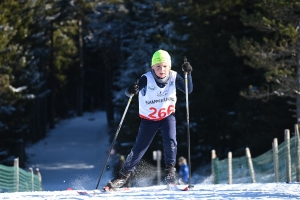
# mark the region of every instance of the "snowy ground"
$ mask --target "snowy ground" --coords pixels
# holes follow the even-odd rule
[[[120,199],[124,200],[141,199],[170,199],[174,200],[181,199],[201,199],[228,200],[232,199],[236,200],[238,199],[242,200],[251,199],[285,200],[292,199],[290,200],[300,199],[300,186],[297,184],[284,184],[286,183],[279,184],[271,183],[269,184],[243,184],[221,185],[209,185],[197,184],[194,188],[187,191],[167,191],[165,186],[156,186],[144,188],[133,188],[128,191],[120,192],[103,193],[99,191],[74,190],[64,191],[25,192],[21,193],[6,193],[0,194],[0,199],[15,199],[29,200],[58,199],[72,199],[76,200],[91,199],[107,199],[111,200]],[[88,192],[85,194],[80,196],[79,192]]]
[[[65,190],[69,188],[78,189],[95,189],[96,185],[110,146],[109,137],[107,131],[106,114],[103,112],[96,112],[94,113],[85,113],[83,117],[76,117],[70,120],[65,120],[56,125],[55,129],[49,131],[48,136],[38,143],[26,149],[26,151],[29,157],[28,167],[39,168],[42,175],[42,183],[44,191]],[[102,178],[101,182],[104,184],[107,182],[111,175],[110,171],[106,171]]]
[[[29,156],[28,167],[39,168],[43,178],[42,182],[44,191],[36,192],[0,193],[0,199],[5,199],[40,200],[49,199],[53,200],[60,199],[132,199],[217,199],[300,199],[300,183],[292,183],[288,184],[284,183],[254,184],[224,184],[214,185],[210,183],[209,177],[204,181],[200,183],[196,183],[194,188],[187,191],[172,191],[166,190],[166,186],[140,187],[132,188],[128,191],[105,193],[95,189],[104,162],[107,156],[107,151],[111,145],[107,131],[106,121],[104,112],[97,112],[95,113],[85,113],[83,117],[76,117],[70,120],[63,121],[58,124],[55,129],[49,131],[48,136],[40,142],[29,147],[26,150]],[[99,185],[99,189],[110,179],[112,170],[106,170]],[[81,192],[88,192],[85,194],[78,194]],[[193,173],[193,178],[197,175]],[[123,133],[121,128],[120,134]],[[114,159],[113,155],[110,159]]]

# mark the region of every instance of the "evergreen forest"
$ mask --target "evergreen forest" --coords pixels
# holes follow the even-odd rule
[[[151,59],[154,52],[159,49],[167,50],[172,58],[172,69],[183,75],[181,67],[185,55],[193,68],[192,74],[194,90],[189,96],[189,118],[191,162],[194,169],[210,163],[212,148],[220,159],[226,158],[229,151],[236,157],[244,156],[246,147],[250,148],[252,158],[272,149],[272,140],[277,137],[280,144],[284,140],[284,129],[290,129],[293,135],[294,127],[300,120],[300,48],[299,44],[300,2],[295,0],[107,0],[1,0],[0,6],[0,164],[12,165],[14,157],[19,157],[21,167],[25,165],[27,156],[25,150],[26,146],[37,142],[46,136],[47,130],[53,129],[60,120],[82,115],[86,112],[105,111],[110,135],[113,140],[128,100],[124,90],[144,73],[151,69]],[[126,156],[130,151],[137,135],[140,119],[138,113],[138,97],[134,96],[128,110],[115,144],[116,152]],[[187,157],[188,150],[186,101],[184,93],[177,91],[178,97],[176,108],[178,155]],[[152,158],[152,151],[163,150],[161,135],[159,131],[143,159],[147,162],[155,164]]]

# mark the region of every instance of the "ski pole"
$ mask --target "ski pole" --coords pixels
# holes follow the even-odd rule
[[[118,135],[122,124],[124,119],[129,106],[133,96],[135,95],[131,95],[129,99],[126,107],[122,117],[119,125],[113,140],[110,148],[108,152],[108,154],[102,170],[96,186],[96,188],[97,190],[100,182],[105,168],[111,153],[111,151],[113,147]]]
[[[195,186],[191,185],[191,167],[190,150],[190,136],[189,119],[189,109],[188,92],[188,83],[187,74],[189,73],[185,72],[185,87],[186,101],[186,105],[187,121],[187,138],[188,146],[187,144],[188,148],[188,157],[189,173],[189,186],[187,187],[191,188]],[[187,59],[188,58],[184,57],[184,63],[187,63]]]

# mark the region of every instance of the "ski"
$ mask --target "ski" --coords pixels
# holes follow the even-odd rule
[[[80,195],[88,196],[91,196],[88,192],[84,191],[78,191],[76,192]]]
[[[133,187],[133,188],[126,187],[118,188],[111,188],[107,186],[103,187],[102,193],[106,193],[123,192],[128,192],[139,191],[148,190],[145,188],[141,190],[138,188]],[[187,191],[189,190],[189,186],[173,184],[168,184],[166,188],[162,189],[161,188],[158,190],[162,190],[177,191]],[[157,190],[156,188],[155,191]]]
[[[187,186],[183,188],[179,188],[178,185],[174,184],[168,184],[167,187],[168,190],[175,191],[188,191],[189,189],[189,187]]]
[[[117,192],[124,191],[122,192],[130,191],[130,188],[126,187],[120,188],[111,188],[107,186],[105,187],[103,187],[103,191],[106,192]]]
[[[181,190],[184,191],[188,191],[189,189],[189,187],[187,185],[186,187]]]
[[[87,196],[93,196],[102,192],[98,190],[87,190],[83,191],[80,190],[76,192],[80,195]]]

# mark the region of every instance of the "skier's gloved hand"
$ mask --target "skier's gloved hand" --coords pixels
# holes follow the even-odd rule
[[[186,63],[182,64],[182,70],[186,73],[190,73],[192,71],[192,67],[189,62],[184,62]]]
[[[138,80],[136,83],[129,86],[127,91],[128,91],[129,94],[134,95],[138,94],[139,90],[138,84]]]

